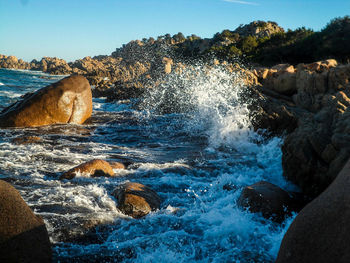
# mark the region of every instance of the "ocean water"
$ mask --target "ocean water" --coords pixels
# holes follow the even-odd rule
[[[32,209],[44,219],[53,245],[54,262],[273,262],[276,257],[282,238],[293,218],[289,218],[279,225],[257,214],[250,213],[237,207],[237,200],[244,187],[264,179],[288,190],[295,188],[282,177],[281,158],[281,138],[265,138],[263,134],[254,132],[251,128],[247,105],[254,102],[243,99],[242,93],[246,89],[239,74],[229,73],[222,69],[194,66],[181,73],[165,77],[159,86],[149,91],[139,100],[106,103],[104,98],[93,99],[93,115],[85,125],[55,125],[48,127],[17,129],[0,129],[0,178],[12,183]],[[161,209],[137,220],[122,214],[116,207],[116,200],[110,195],[114,188],[127,181],[138,182],[149,186],[157,192],[163,200]],[[38,72],[0,69],[0,110],[14,102],[23,94],[36,90],[60,79],[65,76],[53,76]],[[70,181],[58,181],[59,174],[81,163],[95,158],[130,163],[127,170],[115,170],[117,176],[113,178],[76,178]],[[41,138],[41,142],[30,144],[16,144],[14,139],[25,136],[37,136]],[[232,190],[223,190],[228,183]]]

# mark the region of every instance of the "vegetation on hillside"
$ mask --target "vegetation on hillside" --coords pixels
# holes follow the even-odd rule
[[[183,38],[177,42],[174,48],[180,54],[185,57],[204,57],[211,54],[220,59],[229,61],[236,60],[237,58],[267,66],[282,63],[296,64],[302,62],[306,63],[330,58],[334,58],[341,62],[345,63],[350,60],[350,17],[346,16],[341,18],[336,18],[332,20],[319,32],[315,32],[311,29],[303,27],[294,30],[280,31],[269,35],[253,34],[242,34],[242,26],[233,31],[228,30],[224,30],[220,33],[216,33],[211,39],[202,39],[198,37],[192,38],[191,37]],[[265,25],[271,24],[277,26],[276,22],[266,22],[258,21],[253,23],[256,28],[263,29]]]

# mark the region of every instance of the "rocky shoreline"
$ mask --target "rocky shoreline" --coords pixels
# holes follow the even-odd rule
[[[221,64],[214,62],[210,67],[220,66],[232,72],[239,73],[249,87],[247,96],[255,102],[250,105],[255,130],[266,129],[272,134],[277,134],[286,136],[282,147],[283,157],[283,175],[300,187],[305,195],[312,199],[323,192],[337,176],[350,156],[350,150],[347,141],[350,98],[349,86],[350,72],[350,64],[340,65],[334,60],[328,60],[307,64],[300,64],[295,67],[287,64],[282,64],[269,68],[258,68],[247,70],[233,64]],[[46,125],[65,122],[72,122],[77,119],[76,123],[83,123],[91,114],[91,95],[84,95],[85,100],[80,102],[76,101],[80,93],[91,92],[80,88],[78,83],[82,83],[86,86],[84,78],[74,75],[35,93],[24,97],[22,101],[3,110],[0,114],[1,123],[2,127],[12,126],[16,127]],[[301,208],[293,209],[300,199],[287,199],[288,193],[279,192],[274,186],[267,185],[261,182],[259,186],[249,186],[243,192],[242,207],[247,207],[246,199],[252,212],[261,212],[268,218],[281,212],[277,219],[277,223],[283,221],[284,215],[290,212],[286,207],[299,211]],[[144,204],[134,197],[128,200],[137,203],[133,205],[119,205],[125,213],[139,217],[158,207],[160,202],[154,191],[145,187],[151,195],[151,201],[156,200],[157,205],[151,206]],[[61,108],[62,116],[57,119],[50,119],[46,116],[33,115],[29,114],[31,110],[38,113],[35,108],[43,108],[46,100],[62,100],[66,103]],[[165,59],[158,74],[177,74],[177,70],[171,71],[172,60]],[[106,164],[93,170],[102,171],[103,175],[110,173],[104,171]],[[62,89],[70,95],[65,100],[65,93],[52,91],[56,89]],[[263,200],[256,200],[256,190],[259,196],[265,196]],[[281,204],[271,205],[279,199],[285,199]],[[115,99],[116,86],[110,98]],[[130,94],[126,92],[123,98],[130,98]],[[79,116],[73,118],[74,112],[79,112]],[[77,93],[76,97],[71,95],[72,91]],[[71,108],[67,116],[66,107]],[[108,172],[113,168],[107,167]],[[116,195],[121,196],[120,190]],[[136,209],[134,213],[132,206]],[[121,199],[125,200],[124,195]]]
[[[266,136],[283,135],[282,156],[283,176],[301,188],[303,194],[289,193],[267,182],[259,182],[244,188],[238,202],[241,208],[260,213],[265,217],[280,223],[294,211],[301,211],[288,231],[283,241],[277,262],[328,262],[332,260],[338,262],[347,262],[350,256],[343,231],[349,232],[346,226],[347,214],[347,192],[349,165],[345,165],[350,156],[350,64],[342,64],[333,59],[298,65],[280,64],[270,67],[253,66],[249,70],[236,63],[229,63],[214,59],[202,66],[208,70],[218,67],[233,74],[238,74],[248,88],[244,95],[249,104],[250,115],[254,129],[263,131]],[[69,63],[61,59],[45,57],[39,61],[26,62],[13,56],[0,55],[0,68],[37,70],[56,75],[72,75],[34,93],[26,94],[21,100],[0,111],[0,127],[32,127],[62,123],[71,123],[82,124],[92,115],[92,97],[105,97],[110,101],[137,98],[145,92],[165,82],[167,76],[179,74],[194,66],[181,59],[177,60],[173,54],[168,54],[168,46],[187,43],[182,39],[166,39],[133,41],[107,56],[88,57]],[[112,194],[118,202],[117,207],[125,214],[135,218],[140,218],[159,208],[162,201],[154,190],[147,186],[136,183],[131,183],[114,190]],[[125,165],[118,163],[111,164],[103,160],[90,160],[60,175],[61,180],[71,179],[77,176],[114,176],[113,169],[125,169]],[[25,205],[17,192],[9,185],[0,181],[1,201],[10,191],[20,203],[0,216],[1,225],[5,226],[9,220],[15,224],[22,225],[23,216],[16,211]],[[43,254],[38,254],[35,260],[50,261],[51,257],[47,233],[42,221],[26,206],[26,216],[33,218],[34,230],[40,232],[39,242],[43,242],[45,249]],[[6,227],[0,232],[1,252],[10,248],[15,236],[23,237],[18,244],[30,243],[32,237],[26,237],[33,225],[30,221],[21,233],[6,232]],[[20,250],[17,244],[7,260],[22,259],[27,256],[28,251]],[[195,47],[186,47],[193,50],[209,44],[203,40]],[[24,138],[23,143],[37,143],[37,138]],[[247,30],[251,33],[251,29],[241,28],[239,32],[244,35]],[[256,32],[253,34],[271,34],[270,31]],[[1,208],[10,205],[6,199],[4,204],[0,203]],[[279,27],[271,27],[269,30],[280,31]],[[165,112],[172,111],[173,107],[166,107]],[[309,238],[300,238],[306,232]],[[223,190],[231,190],[229,185]]]

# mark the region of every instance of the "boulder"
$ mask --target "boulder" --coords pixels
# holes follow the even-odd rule
[[[112,195],[117,199],[118,203],[118,208],[125,214],[130,216],[134,218],[140,218],[146,215],[152,211],[154,211],[160,208],[161,199],[155,191],[148,187],[139,183],[129,182],[117,187],[113,192]]]
[[[271,219],[276,222],[281,223],[286,217],[290,215],[292,211],[298,210],[300,206],[300,202],[294,200],[290,194],[284,190],[273,184],[265,181],[261,181],[252,185],[251,185],[244,188],[238,200],[238,206],[244,208],[248,208],[249,211],[253,213],[261,213],[264,218]]]
[[[118,162],[111,162],[109,163],[112,168],[115,169],[124,169],[126,168],[125,164]]]
[[[112,166],[107,162],[103,160],[98,159],[94,159],[94,160],[89,161],[79,165],[62,174],[60,177],[61,180],[66,179],[72,179],[78,175],[82,176],[83,177],[99,177],[103,176],[110,177],[114,176],[114,172]]]
[[[323,263],[334,262],[343,263],[350,262],[350,211],[349,207],[350,199],[350,161],[348,161],[331,185],[320,195],[305,207],[301,211],[294,220],[283,238],[276,263],[301,262],[299,263],[313,262]]]
[[[0,180],[0,262],[51,262],[52,253],[49,239],[46,227],[41,217],[36,216],[22,198],[17,190],[7,182]]]
[[[22,100],[15,103],[4,109],[0,114],[0,127],[31,127],[47,125],[59,123],[66,123],[81,124],[92,115],[92,97],[90,85],[84,76],[73,75],[41,89],[33,93],[27,94]]]

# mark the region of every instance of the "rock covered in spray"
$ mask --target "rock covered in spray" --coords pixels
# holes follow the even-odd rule
[[[118,203],[118,208],[124,213],[134,218],[140,218],[148,214],[152,211],[157,211],[160,207],[161,199],[156,192],[149,187],[138,183],[133,182],[129,182],[119,186],[113,191],[112,195],[117,199]]]

